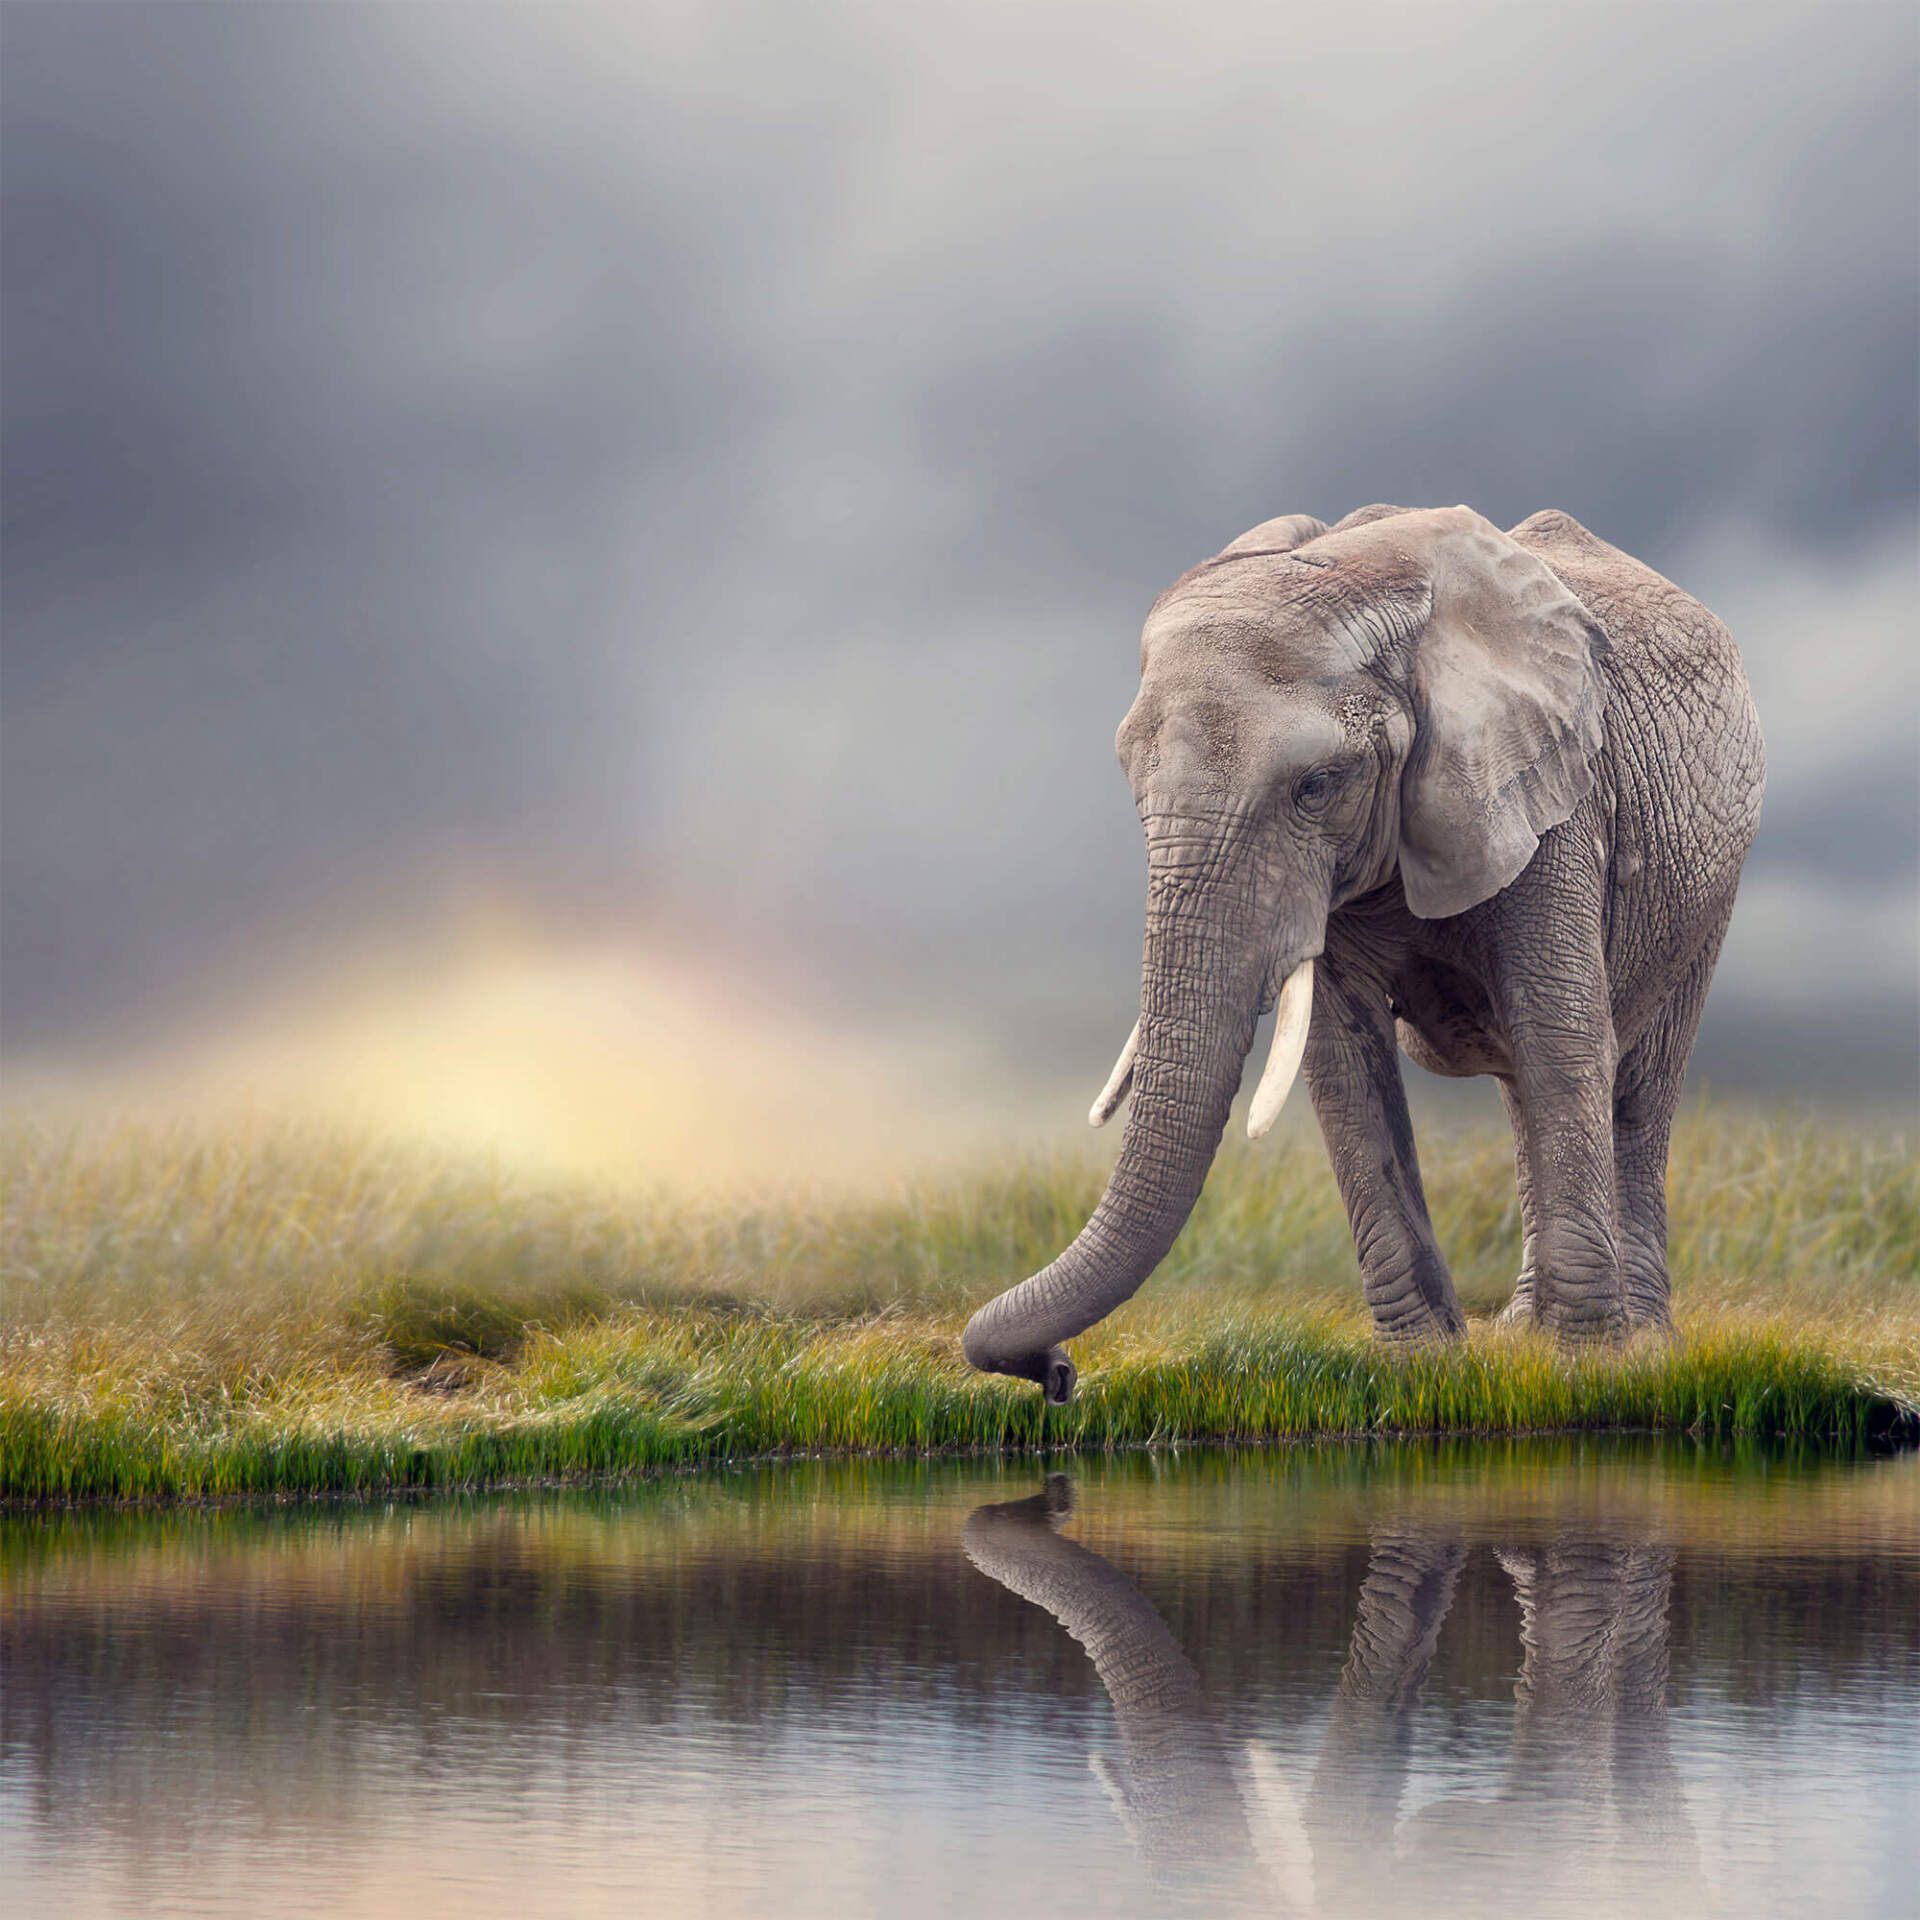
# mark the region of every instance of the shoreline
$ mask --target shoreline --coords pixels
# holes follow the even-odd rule
[[[712,1313],[632,1316],[534,1337],[516,1364],[472,1362],[474,1384],[449,1388],[364,1368],[307,1376],[250,1400],[173,1386],[157,1403],[120,1404],[83,1376],[31,1381],[0,1371],[0,1511],[166,1506],[238,1499],[274,1502],[591,1485],[784,1461],[1059,1456],[1180,1448],[1629,1434],[1856,1452],[1920,1440],[1920,1406],[1836,1341],[1762,1324],[1709,1320],[1674,1339],[1604,1354],[1564,1352],[1539,1336],[1480,1328],[1450,1346],[1396,1353],[1351,1326],[1275,1314],[1215,1326],[1199,1342],[1095,1341],[1076,1401],[1051,1409],[1028,1384],[973,1376],[953,1357],[949,1330],[888,1320],[846,1325],[740,1321]]]
[[[1788,1450],[1840,1460],[1891,1456],[1920,1449],[1920,1411],[1875,1398],[1868,1405],[1885,1419],[1856,1441],[1718,1434],[1638,1426],[1334,1431],[1245,1438],[1190,1436],[1175,1440],[1133,1440],[1086,1446],[1064,1443],[952,1446],[918,1450],[895,1448],[788,1449],[614,1468],[572,1476],[524,1477],[482,1482],[398,1483],[352,1487],[133,1496],[0,1496],[0,1522],[42,1515],[160,1515],[178,1512],[274,1511],[463,1499],[503,1499],[521,1495],[609,1492],[651,1483],[732,1475],[803,1466],[1108,1459],[1141,1455],[1254,1454],[1320,1447],[1405,1446],[1417,1442],[1479,1446],[1507,1442],[1648,1440],[1706,1448]]]

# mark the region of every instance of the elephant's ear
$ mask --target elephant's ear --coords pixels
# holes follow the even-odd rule
[[[1409,906],[1421,918],[1439,918],[1463,912],[1510,884],[1529,863],[1544,833],[1567,820],[1592,788],[1603,729],[1605,636],[1584,605],[1542,561],[1470,509],[1396,515],[1376,528],[1410,559],[1424,546],[1432,609],[1412,644],[1406,672],[1416,727],[1401,785],[1401,874]]]

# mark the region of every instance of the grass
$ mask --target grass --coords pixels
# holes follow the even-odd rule
[[[532,1181],[498,1168],[396,1153],[378,1141],[272,1128],[211,1138],[155,1131],[57,1132],[17,1122],[0,1142],[0,1497],[16,1501],[173,1498],[448,1487],[579,1477],[791,1451],[1083,1446],[1345,1434],[1628,1428],[1855,1445],[1920,1401],[1920,1170],[1904,1138],[1707,1107],[1688,1114],[1676,1145],[1672,1208],[1679,1342],[1578,1356],[1482,1325],[1456,1348],[1398,1355],[1369,1340],[1344,1218],[1317,1145],[1225,1152],[1193,1224],[1142,1298],[1076,1345],[1082,1389],[1070,1408],[1045,1410],[1030,1386],[973,1376],[958,1359],[957,1331],[972,1304],[1049,1258],[1079,1226],[1101,1183],[1090,1157],[947,1175],[860,1200],[733,1207]],[[1446,1131],[1425,1154],[1437,1225],[1469,1310],[1488,1314],[1510,1291],[1519,1234],[1506,1145],[1491,1131]]]

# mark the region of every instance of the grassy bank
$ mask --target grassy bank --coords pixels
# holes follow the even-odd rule
[[[974,1377],[957,1360],[956,1333],[970,1305],[1050,1256],[1077,1227],[1100,1186],[1098,1163],[1078,1159],[943,1177],[867,1200],[730,1207],[524,1181],[501,1170],[397,1155],[377,1142],[276,1130],[212,1139],[138,1131],[82,1136],[13,1126],[0,1153],[5,1225],[0,1304],[0,1496],[12,1499],[131,1498],[448,1486],[613,1472],[787,1450],[1075,1445],[1382,1432],[1626,1427],[1853,1442],[1920,1394],[1920,1177],[1905,1139],[1704,1109],[1689,1115],[1676,1150],[1673,1215],[1679,1343],[1576,1358],[1485,1327],[1450,1351],[1390,1356],[1368,1340],[1344,1220],[1317,1143],[1224,1155],[1193,1226],[1142,1298],[1077,1346],[1082,1392],[1069,1409],[1045,1411],[1031,1387]],[[1505,1144],[1490,1130],[1443,1137],[1425,1153],[1437,1224],[1471,1311],[1490,1313],[1511,1287],[1519,1235]]]

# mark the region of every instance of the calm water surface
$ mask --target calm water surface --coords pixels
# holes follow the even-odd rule
[[[797,1467],[619,1491],[389,1507],[0,1521],[0,1910],[10,1915],[585,1915],[1330,1913],[1912,1916],[1920,1886],[1920,1459],[1798,1460],[1612,1442],[1097,1460],[1050,1479],[1038,1465]]]

